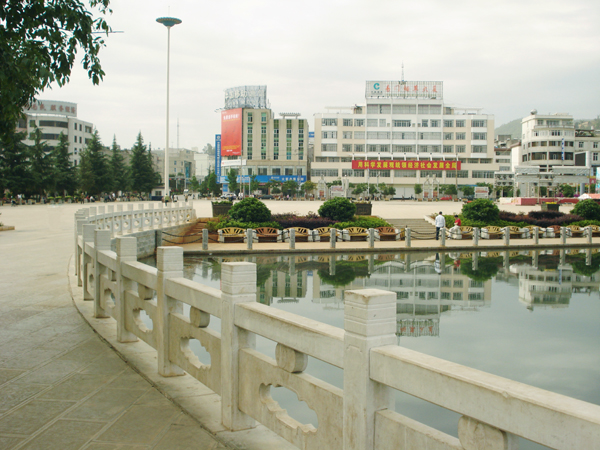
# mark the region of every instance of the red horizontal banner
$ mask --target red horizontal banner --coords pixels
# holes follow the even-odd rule
[[[392,161],[370,160],[352,160],[352,169],[394,170],[461,170],[461,161],[436,161],[396,160]]]

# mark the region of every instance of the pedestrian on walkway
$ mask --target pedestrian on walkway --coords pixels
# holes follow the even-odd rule
[[[436,236],[435,239],[439,241],[439,233],[441,229],[445,227],[445,219],[441,211],[440,211],[438,215],[435,219],[436,232]]]

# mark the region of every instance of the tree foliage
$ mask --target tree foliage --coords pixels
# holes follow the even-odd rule
[[[97,196],[104,192],[109,192],[111,184],[111,178],[109,166],[107,159],[103,152],[103,147],[96,129],[91,139],[88,144],[86,150],[82,153],[79,168],[79,181],[81,190],[89,195]]]
[[[256,198],[248,197],[238,202],[234,203],[229,212],[229,215],[231,219],[243,222],[269,222],[271,219],[271,212],[265,204]]]
[[[111,185],[111,190],[116,192],[121,191],[121,192],[129,190],[130,180],[129,173],[129,169],[125,163],[125,159],[116,141],[116,136],[113,140],[111,151],[111,157],[109,162],[112,180]]]
[[[131,189],[140,193],[149,193],[159,182],[159,175],[155,172],[152,164],[151,155],[144,143],[141,131],[138,135],[135,145],[132,148],[130,166]]]
[[[600,220],[600,205],[594,200],[590,199],[586,199],[578,202],[572,209],[571,213],[582,217],[586,220]]]
[[[36,95],[55,82],[60,86],[68,83],[79,50],[83,67],[94,84],[98,84],[104,76],[98,55],[100,50],[104,45],[104,37],[96,32],[108,33],[110,29],[103,16],[109,13],[109,0],[90,0],[86,2],[79,0],[2,0],[0,11],[0,135],[7,137],[12,134],[24,108],[33,102]],[[88,3],[95,15],[86,9]]]
[[[65,134],[61,133],[59,139],[59,144],[51,151],[52,165],[52,178],[51,191],[58,195],[73,195],[77,187],[76,171],[71,163],[69,155],[69,147],[68,138]]]
[[[496,222],[499,218],[499,208],[493,201],[486,199],[477,199],[469,203],[466,203],[462,208],[462,216],[466,219],[473,221],[479,221],[489,223]]]
[[[227,173],[228,188],[229,192],[233,193],[237,193],[239,191],[240,187],[237,178],[238,173],[237,169],[235,169],[231,168]]]

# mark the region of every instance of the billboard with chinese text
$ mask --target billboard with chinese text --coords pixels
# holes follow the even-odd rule
[[[66,116],[73,117],[77,117],[77,103],[43,100],[35,100],[29,107],[25,109],[25,112],[31,114],[48,114]]]
[[[374,160],[352,160],[352,169],[391,170],[461,170],[461,161],[431,161],[401,160],[388,161]]]
[[[429,99],[443,99],[443,82],[439,81],[366,81],[366,98],[406,98]]]
[[[221,111],[221,156],[242,156],[242,108],[227,110]]]

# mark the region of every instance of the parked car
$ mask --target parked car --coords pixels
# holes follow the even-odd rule
[[[266,195],[261,195],[257,197],[260,199],[264,199],[262,200],[268,199],[272,199],[276,198],[274,196],[269,194],[264,194]]]

